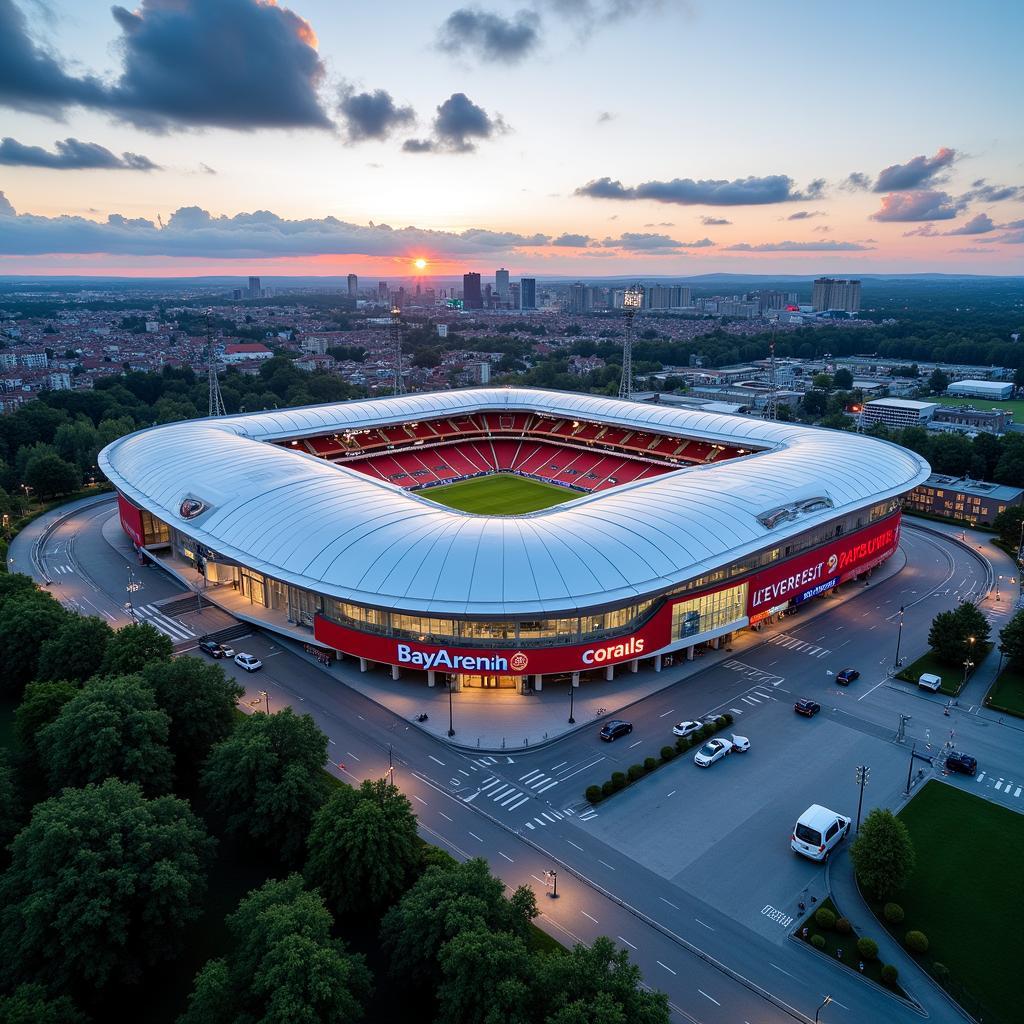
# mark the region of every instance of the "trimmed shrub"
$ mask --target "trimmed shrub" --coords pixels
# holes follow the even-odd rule
[[[635,764],[630,766],[627,773],[629,781],[634,782],[640,778],[645,774],[643,766]]]
[[[840,917],[836,919],[835,925],[835,929],[839,934],[846,935],[852,934],[852,926],[848,919],[844,917]]]
[[[620,771],[614,771],[611,776],[611,783],[614,791],[617,791],[623,788],[627,785],[627,779],[626,774]]]
[[[863,937],[857,940],[857,948],[860,955],[864,960],[873,960],[877,958],[878,950],[878,946],[876,942],[869,938]]]
[[[694,732],[691,735],[692,742],[696,744],[701,742],[710,736],[714,731],[713,727],[706,723]]]
[[[948,981],[950,974],[949,967],[937,961],[932,964],[931,970],[932,974],[940,984],[944,984]]]
[[[657,759],[653,757],[646,757],[643,763],[643,767],[646,772],[650,772],[656,769],[660,765]]]
[[[666,745],[661,748],[660,755],[663,762],[667,762],[670,761],[676,757],[676,751],[675,747]]]
[[[734,716],[730,713],[725,713],[720,717],[723,719],[726,726],[731,726],[734,722]]]
[[[885,904],[883,910],[883,914],[887,922],[894,924],[898,924],[904,921],[905,914],[903,908],[898,904],[890,902]]]
[[[823,935],[816,934],[811,937],[810,942],[814,948],[821,950],[825,949],[826,941]]]
[[[603,798],[603,791],[601,786],[597,785],[589,785],[585,792],[585,797],[587,801],[593,804],[600,802]]]
[[[687,736],[681,736],[676,738],[675,744],[676,750],[680,753],[685,752],[690,746],[690,738]]]
[[[716,730],[720,730],[724,728],[729,723],[727,723],[724,715],[719,715],[715,720],[715,724]]]
[[[614,784],[611,780],[607,780],[601,785],[601,790],[603,797],[608,797],[612,795],[616,792],[616,788]]]
[[[816,925],[824,930],[830,930],[836,925],[836,915],[830,908],[822,907],[815,911],[814,917]]]
[[[929,941],[927,937],[922,931],[912,930],[906,933],[905,940],[906,946],[912,951],[919,954],[927,952],[929,945]]]
[[[896,984],[898,976],[898,970],[893,964],[884,964],[881,968],[880,973],[881,979],[884,984],[891,986]]]

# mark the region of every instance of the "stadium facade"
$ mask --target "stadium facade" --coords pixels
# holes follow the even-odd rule
[[[134,542],[234,613],[368,668],[389,665],[393,674],[461,685],[539,687],[552,676],[579,679],[687,655],[870,572],[897,550],[902,497],[929,476],[928,463],[910,451],[868,436],[575,394],[521,389],[478,389],[421,394],[167,424],[125,436],[102,450],[99,466],[116,487],[122,526]],[[566,487],[567,502],[525,515],[476,515],[431,502],[431,487],[493,473],[520,476]]]

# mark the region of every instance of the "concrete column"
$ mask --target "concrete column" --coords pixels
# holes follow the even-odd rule
[[[533,675],[533,684],[535,692],[541,692],[543,688],[543,676],[539,674]]]
[[[605,673],[605,677],[607,681],[612,681],[614,678],[614,666],[610,665],[606,667]]]
[[[398,666],[392,664],[391,669],[391,678],[394,680],[400,680],[400,670]]]
[[[580,684],[580,672],[572,672],[572,686],[577,688]]]
[[[692,661],[694,657],[694,653],[695,649],[694,645],[690,645],[690,646],[686,648],[686,657],[688,661]]]
[[[720,647],[720,638],[716,637],[711,641],[711,645],[713,649],[718,650]]]
[[[639,659],[633,659],[629,664],[629,668],[632,673],[637,673],[639,669]]]
[[[662,669],[662,656],[659,654],[654,657],[654,670],[659,673]]]
[[[428,687],[434,687],[436,683],[436,673],[432,670],[428,670],[427,675],[427,679]]]
[[[359,667],[361,673],[366,673],[369,668],[369,664],[366,658],[359,657]]]

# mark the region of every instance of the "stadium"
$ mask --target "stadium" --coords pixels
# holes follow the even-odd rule
[[[143,430],[114,441],[100,454],[100,466],[117,490],[121,524],[134,544],[237,616],[313,645],[333,658],[356,659],[362,671],[385,665],[394,677],[467,686],[538,689],[553,678],[605,678],[693,653],[871,571],[898,548],[902,496],[929,476],[928,463],[912,452],[869,436],[585,395],[524,389],[473,389],[409,395],[174,423]]]

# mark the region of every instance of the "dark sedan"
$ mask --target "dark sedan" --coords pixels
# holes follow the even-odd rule
[[[851,668],[840,670],[836,677],[837,683],[841,685],[847,685],[859,679],[860,675],[859,671]]]
[[[976,758],[963,752],[951,751],[946,758],[946,768],[950,771],[956,772],[972,776],[976,775],[977,765]]]
[[[798,699],[794,705],[794,709],[796,713],[803,715],[807,717],[812,717],[821,710],[820,704],[812,700],[806,699]]]
[[[201,638],[198,643],[198,649],[216,659],[225,658],[225,651],[219,643],[208,638]]]
[[[633,729],[632,724],[623,720],[611,720],[602,727],[599,734],[601,739],[609,742],[631,733]]]

